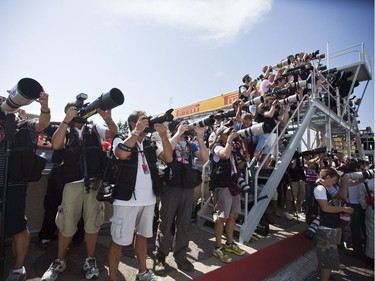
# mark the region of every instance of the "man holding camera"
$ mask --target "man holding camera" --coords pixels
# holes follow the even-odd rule
[[[167,129],[165,125],[158,123],[152,124],[143,111],[135,111],[128,118],[129,129],[132,131],[127,138],[123,141],[118,138],[114,138],[113,145],[115,155],[122,165],[117,179],[118,187],[114,194],[113,211],[111,230],[112,241],[110,245],[108,258],[109,272],[109,277],[111,281],[116,281],[119,262],[122,254],[122,247],[133,243],[138,264],[138,273],[135,279],[141,281],[153,281],[158,280],[157,276],[150,270],[148,270],[146,265],[147,247],[147,238],[153,237],[153,227],[154,209],[156,201],[156,194],[160,193],[161,186],[161,182],[156,165],[157,160],[159,159],[166,163],[172,162],[172,149],[168,138]],[[158,132],[161,141],[154,140],[154,138],[147,136],[152,128]]]
[[[314,208],[314,214],[319,220],[320,224],[316,232],[316,246],[318,261],[320,269],[320,280],[325,281],[329,281],[331,270],[338,270],[340,264],[338,251],[337,247],[338,243],[338,231],[339,227],[340,213],[352,214],[355,210],[353,208],[344,206],[334,206],[333,198],[336,198],[345,200],[347,195],[347,188],[349,181],[349,176],[345,175],[341,178],[341,184],[342,186],[337,194],[331,194],[330,190],[332,186],[334,186],[338,180],[339,176],[336,170],[330,167],[325,167],[321,169],[318,181],[318,185],[314,190],[314,197],[317,203]]]
[[[160,194],[159,221],[156,242],[156,250],[154,264],[154,269],[156,274],[161,275],[165,275],[165,259],[168,254],[171,247],[170,242],[174,240],[171,233],[172,224],[174,226],[175,232],[174,257],[179,269],[186,271],[192,271],[194,268],[193,264],[187,259],[186,255],[189,244],[189,236],[188,232],[192,212],[194,191],[195,186],[184,186],[183,169],[186,168],[192,169],[194,165],[194,158],[197,157],[200,161],[204,162],[208,161],[208,150],[205,145],[203,137],[205,131],[205,127],[198,127],[194,126],[194,132],[196,133],[198,144],[188,141],[186,135],[190,133],[187,121],[175,120],[170,123],[169,128],[171,135],[170,141],[173,151],[173,159],[172,163],[168,164],[168,169],[166,183]]]
[[[85,272],[86,279],[90,279],[99,276],[99,271],[94,254],[97,239],[100,227],[104,220],[104,203],[97,201],[96,197],[98,188],[101,182],[104,170],[106,158],[106,154],[102,150],[101,141],[109,137],[117,135],[118,129],[111,117],[111,110],[105,110],[97,109],[97,111],[106,123],[108,127],[96,125],[92,126],[86,123],[87,120],[81,118],[76,103],[68,103],[65,108],[65,117],[53,135],[51,141],[53,149],[58,150],[64,149],[62,175],[64,187],[61,205],[59,206],[56,218],[56,224],[59,230],[58,243],[58,252],[57,259],[54,260],[42,277],[42,281],[53,281],[57,279],[59,273],[66,269],[66,253],[73,236],[77,230],[77,224],[82,215],[84,222],[85,236],[87,255],[83,268]]]
[[[233,253],[240,256],[244,255],[245,251],[240,248],[233,240],[234,229],[237,217],[241,210],[240,201],[240,191],[229,187],[236,187],[237,184],[233,176],[238,173],[239,169],[237,166],[236,161],[232,152],[234,141],[238,136],[232,127],[223,126],[217,129],[215,142],[210,150],[211,170],[209,186],[214,196],[214,207],[215,211],[214,215],[215,225],[215,248],[212,254],[223,262],[228,264],[232,260],[227,253]],[[225,224],[226,240],[225,245],[222,245],[222,237],[224,229]]]
[[[22,170],[12,169],[8,169],[8,177],[6,197],[5,221],[3,222],[5,227],[5,236],[12,238],[12,247],[14,251],[15,259],[14,269],[10,271],[7,281],[18,280],[26,280],[26,272],[23,265],[28,250],[30,239],[25,212],[27,184],[28,180],[25,178],[18,179],[19,175],[25,172],[22,167],[31,165],[23,162],[31,160],[31,156],[23,157],[12,155],[12,149],[22,149],[24,155],[29,151],[26,147],[30,149],[37,147],[38,138],[38,134],[48,127],[50,120],[50,110],[48,106],[48,94],[42,91],[39,97],[36,101],[40,103],[41,107],[41,111],[38,119],[29,119],[21,120],[17,118],[14,124],[7,122],[7,115],[0,109],[0,171],[7,171],[6,155],[7,143],[10,140],[10,147],[11,151],[8,164],[11,162],[17,162],[14,167],[18,167]],[[15,131],[14,135],[7,135],[9,126],[14,127]],[[0,172],[1,184],[5,183],[4,172]],[[0,97],[0,105],[7,100],[5,97]],[[0,194],[4,194],[3,184],[1,185]],[[33,149],[32,154],[36,153]],[[16,180],[13,176],[17,176]]]

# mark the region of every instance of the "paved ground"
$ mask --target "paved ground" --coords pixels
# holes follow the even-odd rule
[[[167,258],[168,268],[167,275],[160,280],[176,280],[181,281],[193,279],[217,268],[225,265],[212,256],[212,250],[214,246],[214,241],[213,234],[198,229],[193,222],[191,229],[191,239],[188,256],[195,266],[195,270],[188,274],[178,270],[171,253]],[[304,230],[306,226],[305,222],[289,221],[284,218],[280,218],[276,217],[274,225],[270,225],[270,235],[264,236],[255,233],[251,241],[242,246],[246,251],[248,255],[273,243],[277,243],[277,240],[284,239],[289,236]],[[271,276],[269,280],[271,281],[288,280],[305,281],[317,280],[318,273],[315,252],[312,250],[293,263]],[[26,260],[27,278],[28,281],[38,281],[51,262],[56,257],[57,251],[57,242],[52,243],[51,247],[42,250],[38,245],[35,233],[32,237],[29,253]],[[68,254],[66,271],[60,274],[57,281],[81,281],[85,280],[83,274],[82,267],[86,252],[84,243],[70,248]],[[347,267],[335,275],[339,278],[335,280],[373,280],[374,276],[373,268],[366,265],[361,261],[344,255],[341,252],[342,261]],[[97,280],[107,280],[107,259],[108,247],[110,239],[109,230],[109,226],[107,223],[101,230],[96,251],[96,255],[101,275]],[[135,280],[135,276],[137,272],[136,261],[132,247],[125,247],[123,252],[118,273],[118,280]],[[6,247],[5,278],[13,261],[9,242]],[[147,265],[152,269],[152,252],[154,248],[153,239],[149,239]],[[234,262],[240,259],[240,257],[234,257]],[[271,257],[274,258],[283,258],[281,257]]]

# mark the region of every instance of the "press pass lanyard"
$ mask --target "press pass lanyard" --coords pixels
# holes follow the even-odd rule
[[[142,161],[142,169],[144,173],[145,174],[149,174],[150,172],[148,167],[146,158],[145,157],[144,152],[137,143],[136,146],[137,144],[138,151],[141,155]]]

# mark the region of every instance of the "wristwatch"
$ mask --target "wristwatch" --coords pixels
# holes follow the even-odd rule
[[[139,134],[135,129],[131,131],[131,135],[133,136],[137,136],[138,138]]]

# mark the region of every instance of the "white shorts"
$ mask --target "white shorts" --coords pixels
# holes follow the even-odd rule
[[[142,236],[146,238],[151,238],[153,235],[153,226],[154,210],[155,204],[151,205],[145,206],[125,206],[113,205],[113,215],[110,221],[112,222],[111,227],[111,232],[112,240],[117,244],[122,246],[126,246],[132,244],[134,235],[135,233]]]

